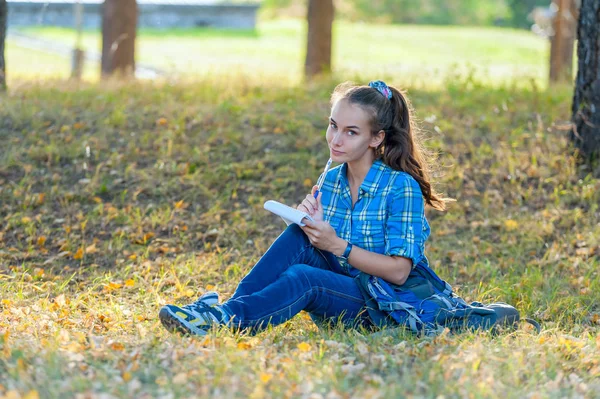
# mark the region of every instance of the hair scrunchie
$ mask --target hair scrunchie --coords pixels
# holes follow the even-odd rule
[[[392,96],[392,92],[385,82],[378,80],[377,81],[373,81],[369,82],[369,87],[376,89],[378,91],[385,97],[389,100],[391,100]]]

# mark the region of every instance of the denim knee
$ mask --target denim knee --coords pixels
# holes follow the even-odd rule
[[[310,275],[316,268],[312,266],[305,264],[293,264],[288,269],[283,272],[282,276],[289,277],[292,281],[299,282],[305,284],[308,289],[311,285],[311,279]]]

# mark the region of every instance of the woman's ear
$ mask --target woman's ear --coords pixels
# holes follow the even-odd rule
[[[385,132],[384,130],[380,130],[376,135],[372,137],[371,143],[370,146],[377,148],[383,141],[385,137]]]

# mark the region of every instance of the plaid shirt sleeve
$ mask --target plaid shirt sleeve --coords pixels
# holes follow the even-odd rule
[[[413,268],[421,261],[424,255],[424,243],[427,238],[424,233],[425,227],[424,201],[420,187],[417,181],[409,175],[403,175],[407,177],[399,177],[400,183],[394,193],[389,203],[388,218],[385,230],[385,254],[389,256],[400,256],[411,259]]]

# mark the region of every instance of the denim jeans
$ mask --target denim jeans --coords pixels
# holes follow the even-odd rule
[[[257,332],[271,324],[276,325],[287,321],[302,310],[308,311],[313,320],[319,324],[323,322],[341,321],[348,326],[355,327],[362,326],[367,327],[372,325],[365,307],[365,301],[353,277],[345,275],[335,255],[330,252],[321,250],[313,246],[306,235],[298,225],[292,223],[272,244],[266,252],[239,284],[233,296],[221,306],[233,317],[232,326]]]

